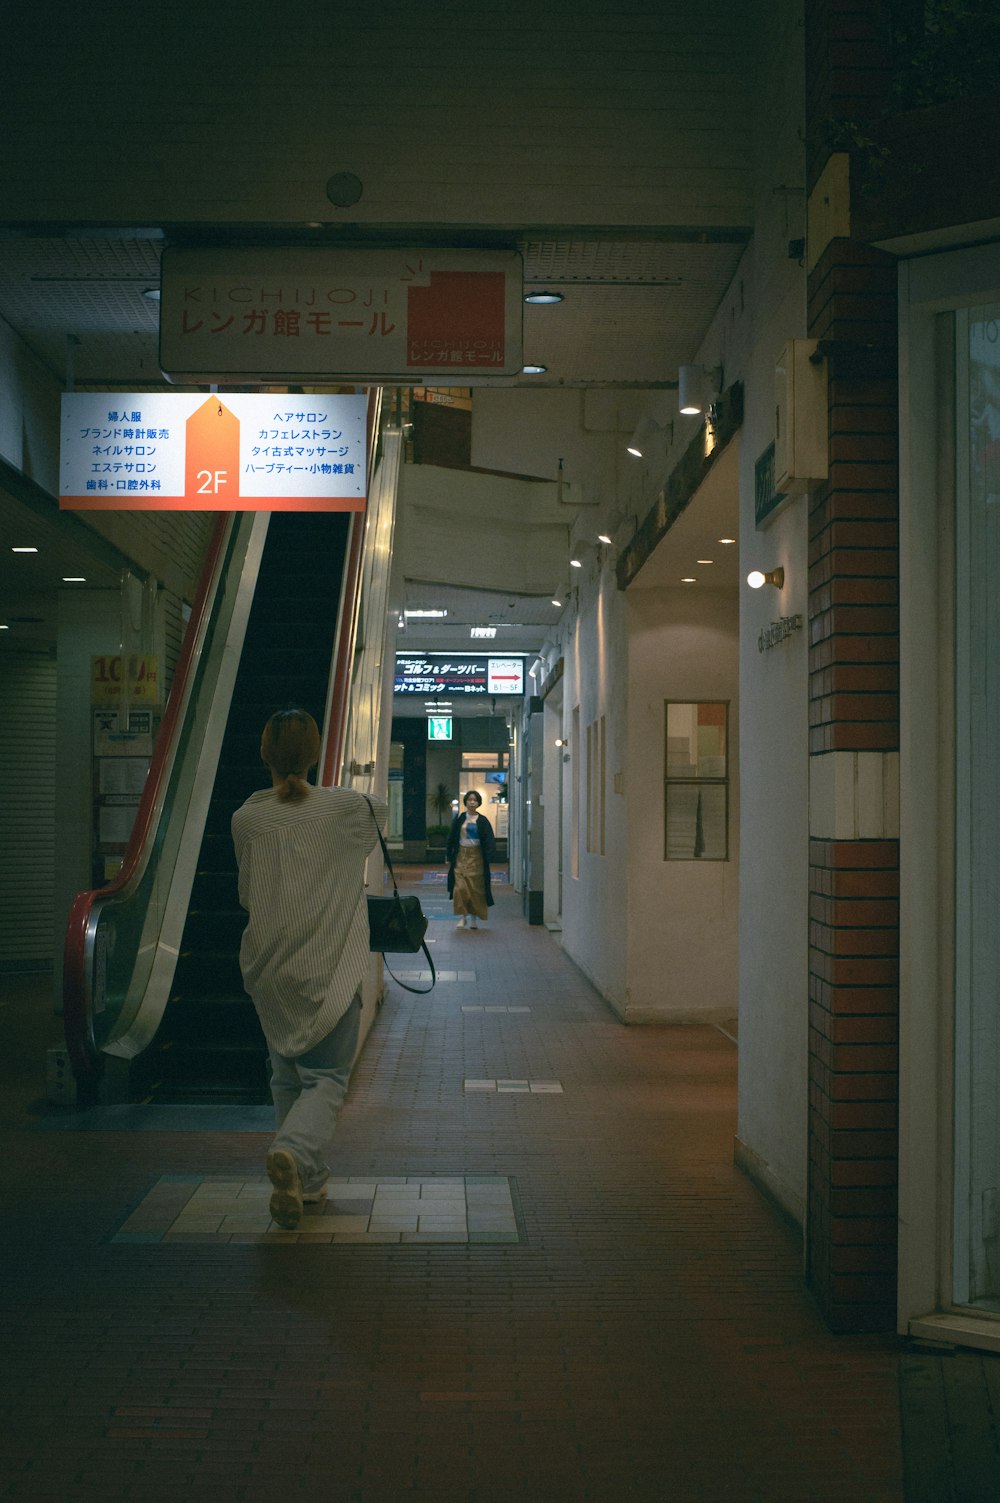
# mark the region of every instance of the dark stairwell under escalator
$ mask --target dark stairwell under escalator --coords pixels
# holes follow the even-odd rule
[[[238,903],[236,866],[229,826],[233,812],[253,791],[268,786],[269,775],[260,757],[260,734],[269,715],[281,708],[302,707],[322,724],[331,663],[348,529],[346,513],[276,513],[271,517],[228,718],[173,985],[160,1027],[148,1049],[133,1063],[130,1086],[133,1100],[193,1104],[248,1104],[268,1101],[266,1048],[254,1009],[242,986],[237,953],[247,916]]]

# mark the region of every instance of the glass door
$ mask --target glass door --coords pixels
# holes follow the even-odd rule
[[[1000,1313],[1000,776],[1000,371],[1000,302],[964,310],[956,315],[957,512],[956,516],[955,967],[954,1192],[953,1285],[954,1303]]]

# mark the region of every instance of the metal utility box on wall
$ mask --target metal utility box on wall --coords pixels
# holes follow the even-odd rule
[[[827,366],[825,361],[812,362],[818,341],[797,339],[788,341],[781,352],[775,367],[775,439],[774,484],[776,492],[802,492],[828,476]]]

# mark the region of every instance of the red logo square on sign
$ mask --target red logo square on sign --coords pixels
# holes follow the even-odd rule
[[[432,367],[457,370],[486,367],[502,367],[504,363],[505,317],[505,278],[502,272],[431,272],[429,286],[408,288],[407,367],[423,369]]]

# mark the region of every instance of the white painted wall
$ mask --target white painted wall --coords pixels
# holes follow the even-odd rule
[[[615,774],[625,770],[629,710],[627,692],[627,625],[624,594],[618,590],[609,557],[600,564],[593,558],[580,579],[578,612],[564,620],[563,735],[570,738],[569,763],[563,762],[563,850],[562,917],[563,943],[566,951],[621,1016],[625,1011],[627,926],[625,920],[629,891],[628,831],[625,796],[615,792]],[[605,854],[586,851],[585,825],[585,727],[604,715],[606,727],[605,797]],[[579,872],[574,876],[571,849],[573,839],[572,792],[574,778],[580,778]],[[579,709],[580,736],[573,735],[574,711]],[[556,845],[552,842],[546,886]]]
[[[756,592],[742,584],[740,610],[741,810],[739,1092],[737,1147],[740,1160],[799,1222],[804,1217],[807,1183],[808,1004],[808,496],[797,497],[758,530],[754,521],[754,462],[774,437],[774,364],[786,340],[806,334],[805,271],[788,254],[788,241],[804,234],[804,161],[800,136],[804,83],[802,36],[794,5],[758,6],[758,104],[755,237],[739,274],[750,318],[750,349],[744,372],[745,412],[740,451],[741,572],[784,566],[786,586],[779,592],[769,585]],[[758,651],[758,634],[772,619],[802,612],[805,627],[768,652]]]
[[[722,1020],[736,1014],[739,808],[739,751],[737,685],[738,602],[733,592],[666,588],[632,589],[628,592],[628,756],[627,760],[629,900],[627,909],[628,979],[625,1022]],[[728,861],[664,861],[664,701],[726,700],[730,703],[729,749],[730,759],[729,857]]]

